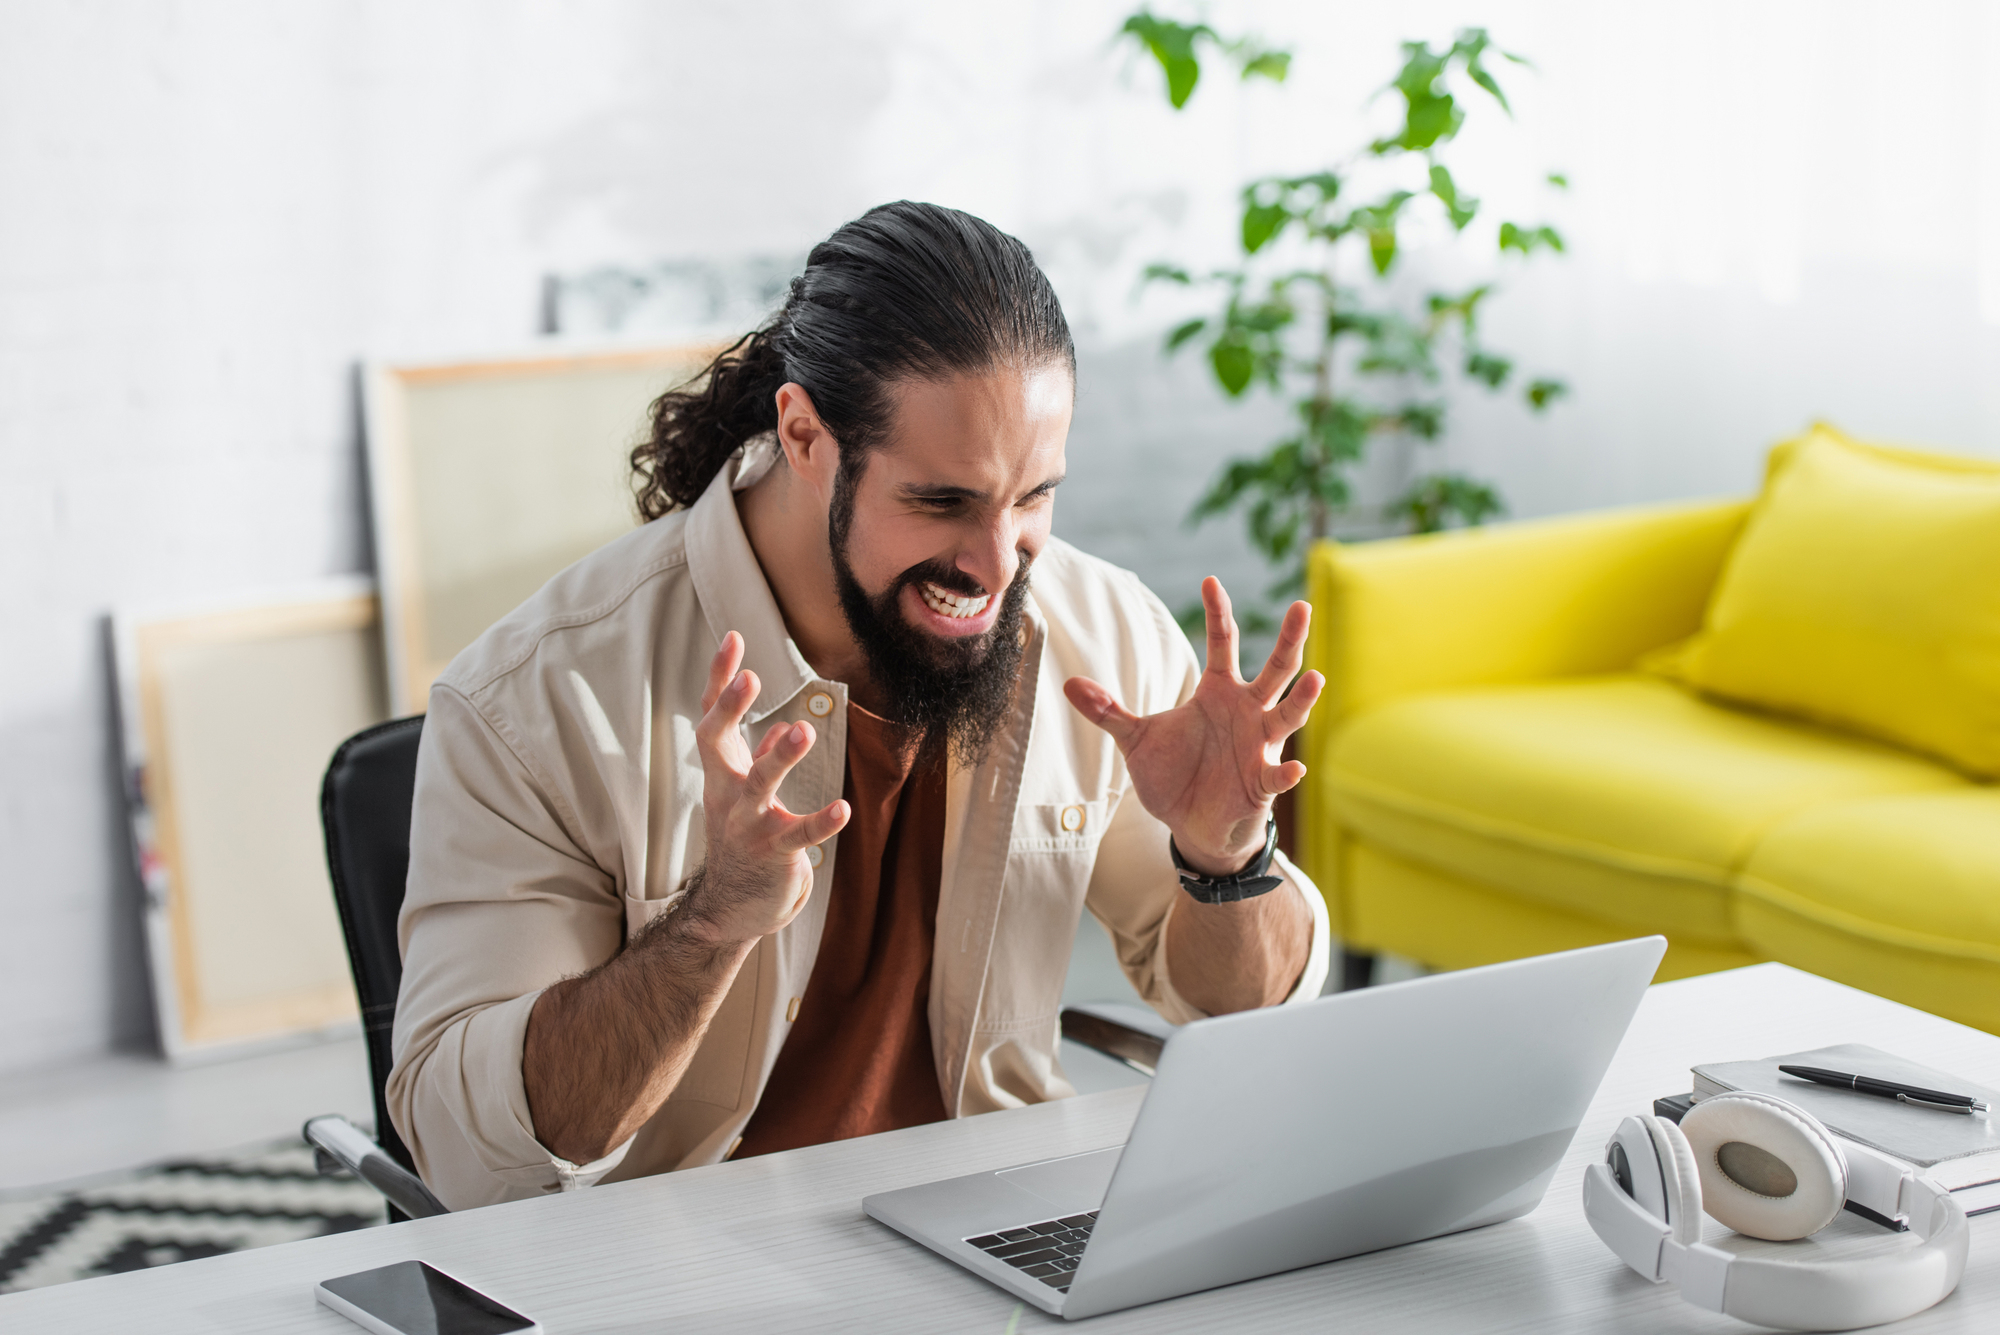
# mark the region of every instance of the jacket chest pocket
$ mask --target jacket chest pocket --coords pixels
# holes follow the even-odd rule
[[[1110,798],[1069,802],[1021,804],[1017,809],[1009,850],[1016,854],[1090,852],[1095,850],[1105,831],[1113,804]]]

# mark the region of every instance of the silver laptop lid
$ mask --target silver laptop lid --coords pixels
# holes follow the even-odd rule
[[[1218,1017],[1183,1027],[1169,1042],[1103,1204],[1096,1229],[1062,1309],[1072,1319],[1516,1217],[1538,1204],[1664,953],[1665,938],[1650,937],[1344,993],[1289,1007]]]

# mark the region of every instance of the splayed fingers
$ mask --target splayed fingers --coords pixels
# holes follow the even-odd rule
[[[1261,844],[1272,798],[1296,786],[1306,773],[1303,762],[1280,759],[1284,742],[1305,723],[1325,684],[1319,672],[1300,672],[1310,620],[1308,605],[1296,603],[1286,612],[1274,650],[1254,681],[1244,681],[1238,667],[1239,631],[1227,593],[1213,576],[1201,586],[1207,621],[1207,663],[1190,699],[1171,709],[1140,717],[1129,710],[1104,686],[1081,676],[1064,683],[1070,704],[1114,739],[1125,757],[1137,796],[1149,812],[1168,824],[1184,853],[1218,866],[1237,865]]]
[[[1220,675],[1232,682],[1242,682],[1239,667],[1239,633],[1231,601],[1219,579],[1209,575],[1202,582],[1201,591],[1206,627],[1206,672]]]
[[[1303,601],[1295,601],[1288,608],[1281,622],[1276,643],[1263,668],[1250,684],[1253,693],[1263,707],[1268,709],[1284,695],[1286,688],[1298,674],[1303,662],[1310,624],[1311,606]]]
[[[852,814],[843,800],[806,815],[793,814],[776,795],[785,778],[814,745],[817,733],[809,722],[780,722],[768,728],[752,750],[742,727],[760,689],[755,673],[742,669],[742,637],[730,631],[712,661],[702,717],[694,732],[704,772],[704,817],[709,855],[684,912],[691,928],[719,943],[748,941],[784,926],[801,908],[812,886],[812,866],[805,851],[835,835]]]

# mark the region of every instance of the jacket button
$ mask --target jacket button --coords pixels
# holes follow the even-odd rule
[[[1062,830],[1072,833],[1081,832],[1085,826],[1086,810],[1082,805],[1072,805],[1064,808],[1060,814],[1060,822]]]
[[[830,694],[823,692],[814,692],[807,701],[807,707],[810,713],[817,717],[824,717],[831,713],[834,705],[833,699]]]
[[[809,847],[806,851],[807,860],[810,866],[816,869],[822,865],[824,858],[823,848],[817,844]]]
[[[787,1008],[786,1019],[788,1023],[796,1022],[803,999],[801,996],[794,996],[790,1000]]]

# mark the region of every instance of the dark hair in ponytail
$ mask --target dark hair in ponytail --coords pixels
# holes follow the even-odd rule
[[[717,357],[702,378],[660,396],[651,407],[651,434],[631,455],[639,512],[645,521],[693,504],[743,442],[778,425],[774,394],[788,381],[807,389],[819,417],[842,447],[844,461],[879,445],[888,427],[887,385],[898,380],[980,372],[1007,363],[1063,362],[1074,374],[1074,350],[1068,326],[1053,289],[1023,243],[970,214],[930,204],[901,201],[874,208],[816,245],[777,315]]]

